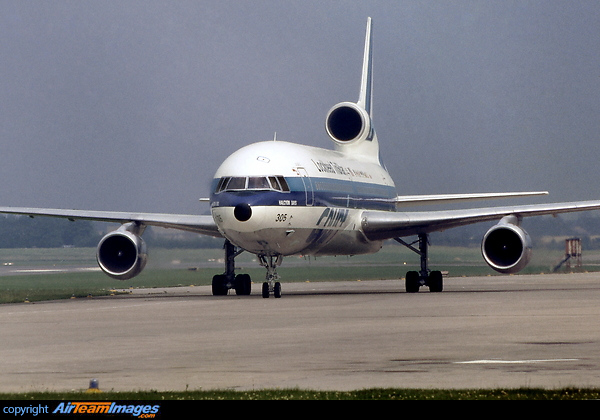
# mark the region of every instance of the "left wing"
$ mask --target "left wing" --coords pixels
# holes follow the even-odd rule
[[[0,213],[20,215],[26,215],[32,217],[41,216],[65,218],[71,220],[87,220],[118,223],[123,224],[133,222],[147,226],[153,226],[178,229],[207,235],[215,237],[222,237],[211,215],[160,214],[162,213],[137,213],[121,212],[55,209],[15,207],[0,207]]]
[[[422,205],[454,203],[467,201],[484,200],[509,198],[548,195],[548,191],[542,191],[538,192],[516,192],[494,193],[480,193],[458,194],[423,195],[397,196],[394,200],[396,207],[403,207],[417,205]]]
[[[369,240],[383,240],[419,234],[425,234],[450,228],[481,222],[499,220],[506,216],[514,215],[519,218],[529,216],[552,215],[563,213],[593,210],[600,210],[600,201],[583,201],[575,202],[498,207],[440,211],[398,212],[366,211],[362,213],[362,228],[365,235]]]

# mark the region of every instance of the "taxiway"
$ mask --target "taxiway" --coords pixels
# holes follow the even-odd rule
[[[99,298],[86,298],[61,301],[0,305],[0,392],[13,392],[85,389],[92,378],[98,379],[101,390],[146,390],[302,388],[328,390],[350,390],[374,387],[430,388],[600,387],[600,273],[550,275],[447,278],[443,293],[404,294],[401,280],[350,282],[284,283],[282,299],[263,299],[256,283],[252,296],[211,296],[210,287],[133,290],[130,294]]]

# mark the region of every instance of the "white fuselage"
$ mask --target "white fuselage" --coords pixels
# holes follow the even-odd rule
[[[211,208],[213,217],[221,233],[232,243],[250,252],[261,255],[348,255],[377,252],[381,247],[381,241],[368,241],[361,231],[361,214],[365,209],[388,211],[393,210],[396,193],[393,181],[385,169],[376,162],[364,161],[337,151],[277,141],[270,141],[251,144],[235,152],[224,161],[215,174],[211,191]]]

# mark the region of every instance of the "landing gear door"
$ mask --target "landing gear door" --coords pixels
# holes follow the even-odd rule
[[[314,192],[312,183],[311,179],[308,174],[308,173],[304,167],[296,167],[296,171],[301,177],[302,181],[304,185],[306,198],[306,206],[313,206],[314,202]]]

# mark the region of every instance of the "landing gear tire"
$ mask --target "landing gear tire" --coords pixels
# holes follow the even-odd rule
[[[420,284],[421,286],[420,282],[419,273],[416,271],[409,271],[406,275],[405,282],[406,292],[409,293],[415,293],[419,292]]]
[[[262,297],[265,298],[269,298],[270,296],[271,290],[271,286],[269,282],[264,282],[262,286]],[[273,295],[276,298],[281,298],[282,295],[281,290],[281,286],[280,282],[275,282],[272,287]]]
[[[428,287],[429,285],[430,292],[435,292],[435,293],[444,291],[443,290],[443,277],[441,272],[439,271],[432,271],[429,276],[427,282]]]
[[[432,271],[423,282],[419,274],[417,271],[409,271],[406,275],[405,284],[407,293],[417,293],[422,285],[429,286],[430,292],[437,293],[443,291],[443,274],[439,271]]]
[[[212,284],[212,294],[215,296],[224,296],[228,294],[229,289],[227,285],[227,280],[225,275],[216,275],[213,277]]]
[[[420,259],[420,271],[410,271],[406,274],[405,281],[406,293],[417,293],[421,286],[428,286],[431,292],[443,292],[443,277],[441,271],[428,271],[428,236],[425,232],[418,235],[418,240],[412,243],[408,243],[400,238],[393,238],[398,242],[419,255]],[[418,249],[412,246],[418,242]]]
[[[274,285],[274,288],[273,293],[275,298],[281,298],[281,286],[280,282],[276,282]]]
[[[235,277],[235,290],[237,295],[246,295],[246,296],[251,294],[251,279],[250,275],[246,274],[240,274]]]

